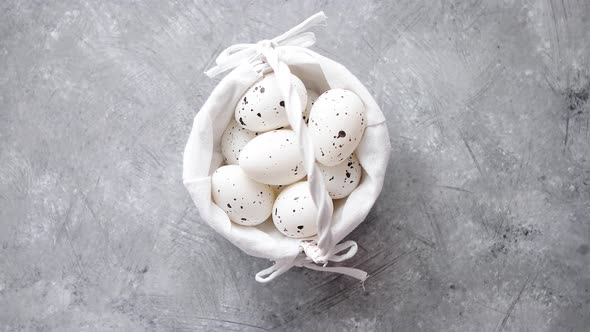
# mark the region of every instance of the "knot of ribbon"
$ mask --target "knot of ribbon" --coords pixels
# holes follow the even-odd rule
[[[314,32],[307,32],[310,28],[320,25],[326,25],[327,16],[323,12],[319,12],[304,21],[281,35],[269,40],[263,40],[255,44],[235,44],[225,49],[216,59],[216,65],[204,73],[209,77],[212,78],[228,70],[230,70],[244,63],[252,62],[262,55],[264,49],[273,48],[287,45],[292,46],[309,47],[315,44],[316,38]]]
[[[325,25],[327,17],[323,12],[319,12],[283,34],[270,40],[263,40],[255,44],[236,44],[225,49],[216,59],[216,65],[204,73],[208,76],[212,77],[246,63],[251,65],[256,71],[261,72],[261,66],[270,67],[276,76],[277,84],[285,103],[285,109],[289,123],[299,142],[299,147],[307,174],[310,193],[317,210],[316,223],[318,227],[317,241],[299,241],[300,250],[297,255],[277,260],[274,265],[256,274],[256,281],[261,282],[267,282],[282,274],[294,266],[303,267],[315,270],[345,274],[363,281],[367,278],[367,273],[359,269],[344,267],[326,267],[329,261],[340,262],[350,258],[356,254],[358,247],[354,241],[349,241],[339,244],[334,244],[331,226],[333,214],[333,203],[326,190],[322,174],[316,165],[313,144],[308,134],[306,125],[302,117],[302,111],[305,106],[301,102],[293,86],[291,72],[288,65],[280,59],[279,54],[276,49],[282,46],[298,46],[304,48],[312,46],[316,42],[315,34],[306,30],[318,25]],[[337,254],[347,249],[346,253],[339,255]]]

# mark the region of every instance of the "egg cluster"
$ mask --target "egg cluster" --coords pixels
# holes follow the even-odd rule
[[[269,73],[249,88],[240,99],[235,108],[235,121],[233,118],[221,137],[221,149],[226,165],[222,166],[213,173],[211,180],[213,201],[226,213],[232,222],[246,226],[253,226],[263,223],[271,216],[275,226],[284,235],[295,238],[306,238],[318,234],[315,222],[317,210],[309,191],[304,164],[295,132],[290,129],[285,107],[274,73]],[[297,94],[303,107],[301,113],[315,150],[316,163],[323,177],[329,196],[333,199],[345,198],[357,187],[361,179],[362,167],[354,152],[360,142],[366,126],[366,111],[362,100],[353,92],[343,89],[331,89],[320,94],[306,88],[300,79],[292,75],[292,88]]]

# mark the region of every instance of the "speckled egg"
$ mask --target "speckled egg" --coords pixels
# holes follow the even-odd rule
[[[272,213],[273,222],[277,229],[283,234],[289,237],[296,238],[304,238],[313,236],[317,234],[317,227],[316,223],[317,209],[312,200],[307,181],[302,181],[291,185],[284,189],[278,196],[273,206]]]
[[[306,107],[303,112],[303,120],[304,120],[307,125],[309,121],[309,115],[313,106],[315,102],[319,96],[319,94],[312,90],[307,90],[307,103]]]
[[[227,164],[236,165],[239,163],[239,156],[244,146],[251,140],[258,135],[258,133],[245,129],[240,126],[232,119],[222,135],[221,142],[221,151]]]
[[[211,177],[212,193],[213,200],[228,216],[231,221],[237,224],[248,226],[255,226],[267,220],[270,215],[275,195],[272,189],[267,185],[259,183],[251,179],[243,172],[239,166],[233,165],[228,165],[218,168]]]
[[[339,199],[347,196],[359,185],[362,173],[362,169],[358,159],[354,153],[353,153],[343,162],[334,166],[326,166],[318,163],[318,167],[323,177],[327,189],[331,198],[334,199]]]
[[[264,76],[246,91],[237,104],[235,110],[235,119],[242,127],[255,132],[264,132],[290,125],[289,124],[285,108],[284,98],[281,95],[276,78],[274,73],[270,73]],[[302,107],[306,105],[307,101],[307,93],[304,85],[298,77],[291,75],[293,87],[300,99]]]
[[[360,142],[366,126],[366,111],[362,100],[354,93],[348,90],[340,89],[333,89],[325,92],[317,99],[311,111],[309,118],[309,134],[314,144],[316,160],[325,166],[333,166],[342,162],[354,151]]]
[[[303,158],[300,152],[297,139],[294,131],[287,129],[282,129],[260,134],[248,143],[243,149],[240,156],[239,165],[249,177],[259,182],[271,185],[284,185],[293,183],[301,179],[307,175],[303,165]]]

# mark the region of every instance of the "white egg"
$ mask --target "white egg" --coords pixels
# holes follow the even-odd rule
[[[325,166],[321,164],[317,164],[319,169],[322,174],[327,191],[328,190],[329,194],[332,199],[339,199],[347,196],[357,187],[360,182],[362,171],[359,161],[355,154],[353,153],[343,162],[334,166]]]
[[[227,164],[236,165],[239,163],[239,156],[244,146],[251,140],[258,135],[258,133],[245,129],[240,126],[232,119],[230,123],[223,133],[221,140],[221,150],[225,160]]]
[[[298,142],[294,131],[287,129],[282,129],[260,134],[248,143],[243,149],[240,156],[239,165],[249,177],[259,182],[272,185],[284,185],[293,183],[301,179],[307,175],[303,165],[303,159],[299,149]]]
[[[316,223],[317,209],[312,200],[307,181],[303,181],[291,185],[284,189],[278,196],[273,206],[272,215],[273,222],[277,229],[283,234],[289,237],[296,238],[304,238],[313,236],[317,234],[317,227]]]
[[[259,183],[251,179],[237,165],[229,165],[218,168],[211,177],[212,193],[213,200],[221,209],[225,211],[231,221],[244,226],[252,226],[257,225],[267,220],[270,215],[275,195],[272,189],[267,185]]]
[[[235,110],[235,119],[241,126],[249,130],[259,132],[263,132],[287,126],[289,125],[283,98],[280,92],[276,78],[274,73],[270,73],[264,76],[246,91],[237,104]],[[307,93],[304,84],[295,75],[291,75],[293,87],[300,99],[302,108],[307,104]]]
[[[304,120],[307,125],[309,121],[309,115],[313,106],[315,102],[319,96],[319,94],[312,90],[307,90],[307,103],[306,107],[303,112],[303,120]]]
[[[314,144],[315,154],[317,160],[322,164],[328,166],[333,166],[345,160],[356,148],[360,142],[366,126],[366,111],[363,102],[357,95],[350,91],[342,89],[333,89],[325,92],[317,99],[311,111],[309,118],[309,134]]]

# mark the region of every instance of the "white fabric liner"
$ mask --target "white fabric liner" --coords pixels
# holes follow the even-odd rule
[[[234,115],[235,106],[243,93],[261,77],[260,68],[248,62],[238,66],[220,81],[194,119],[193,126],[184,152],[183,169],[183,181],[203,220],[216,231],[250,256],[270,259],[278,262],[275,266],[262,272],[273,274],[268,278],[257,275],[256,280],[265,283],[295,265],[320,270],[349,274],[361,279],[357,274],[316,265],[311,266],[308,260],[300,260],[309,251],[301,252],[307,245],[306,241],[311,239],[295,239],[284,236],[274,227],[271,218],[261,225],[253,227],[242,226],[231,222],[223,210],[212,201],[210,176],[224,162],[220,147],[221,135]],[[280,60],[289,66],[290,71],[300,78],[308,89],[312,89],[320,93],[333,88],[347,89],[357,94],[364,102],[367,112],[367,128],[355,152],[363,169],[362,179],[358,187],[346,198],[334,201],[334,211],[331,226],[332,248],[321,248],[335,255],[338,249],[345,249],[347,243],[335,246],[364,220],[381,191],[390,153],[390,144],[385,119],[375,100],[359,80],[342,65],[303,47],[273,45],[273,49]],[[345,259],[356,253],[356,244],[350,240],[354,246],[353,251]]]

